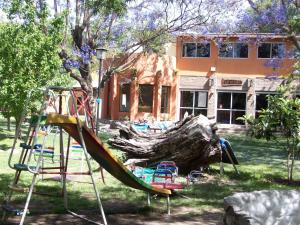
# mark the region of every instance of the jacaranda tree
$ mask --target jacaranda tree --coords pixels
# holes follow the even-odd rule
[[[251,0],[247,0],[251,9],[245,11],[240,16],[239,26],[243,31],[247,30],[247,32],[259,33],[263,32],[267,33],[282,34],[286,34],[291,41],[293,42],[295,47],[298,52],[300,51],[300,41],[297,37],[300,33],[300,4],[298,0],[259,0],[255,1]]]
[[[257,33],[258,42],[271,37],[275,34],[284,35],[293,43],[294,49],[291,51],[286,51],[283,58],[275,58],[267,60],[265,66],[273,68],[275,70],[284,66],[283,59],[286,57],[291,57],[295,59],[295,64],[291,76],[281,77],[285,79],[284,84],[279,87],[276,95],[268,96],[268,107],[262,111],[257,118],[248,115],[243,118],[249,126],[249,130],[251,135],[257,138],[264,138],[268,140],[277,138],[279,134],[286,141],[285,150],[287,154],[287,164],[288,180],[292,182],[295,158],[299,155],[300,147],[300,99],[296,95],[299,91],[299,86],[296,85],[295,78],[299,80],[299,62],[300,44],[298,36],[300,33],[300,3],[296,0],[256,0],[258,1],[247,0],[251,9],[245,11],[241,16],[239,27],[242,31]],[[270,33],[264,36],[259,35],[261,32]],[[283,74],[276,74],[277,77]]]
[[[161,0],[146,1],[114,0],[78,0],[74,1],[66,0],[60,1],[54,1],[53,16],[56,17],[64,13],[65,17],[64,42],[62,42],[60,56],[63,62],[64,67],[71,77],[78,81],[82,88],[92,97],[93,92],[91,72],[96,70],[98,64],[95,59],[95,49],[100,46],[109,49],[108,55],[110,62],[104,74],[103,83],[112,75],[130,68],[140,54],[155,52],[157,53],[162,52],[164,43],[169,42],[171,35],[180,32],[195,30],[209,26],[209,23],[215,21],[217,17],[223,15],[229,8],[225,7],[227,2],[234,2],[237,0],[175,0],[171,1]],[[8,6],[12,15],[20,15],[20,10],[28,4],[29,0],[23,1],[13,0]],[[50,2],[43,0],[31,0],[36,6],[37,13]]]

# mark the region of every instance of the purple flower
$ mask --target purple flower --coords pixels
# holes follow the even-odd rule
[[[154,20],[150,20],[152,21],[149,21],[148,26],[147,26],[149,30],[155,30],[156,29],[156,25]]]
[[[215,38],[215,42],[218,48],[219,47],[220,47],[224,41],[223,38]]]
[[[275,69],[279,69],[280,68],[283,66],[283,60],[278,58],[272,58],[274,59],[269,59],[265,62],[264,66],[267,67]]]
[[[270,74],[266,74],[265,77],[266,79],[273,80],[278,80],[279,78],[279,74],[275,72],[274,72]]]
[[[81,51],[85,53],[89,53],[91,50],[90,46],[86,44],[83,44],[81,47]]]
[[[68,69],[77,68],[77,70],[80,66],[80,62],[76,61],[77,60],[67,59],[64,64],[64,66]]]
[[[248,37],[245,35],[239,35],[238,37],[238,41],[243,42],[248,42],[249,41],[249,37]]]
[[[280,27],[284,26],[282,25],[288,25],[288,19],[287,12],[289,9],[290,3],[287,4],[287,8],[284,7],[280,1],[271,1],[271,2],[262,9],[261,9],[257,12],[255,14],[251,14],[247,11],[244,12],[242,16],[240,16],[240,20],[238,23],[243,26],[249,28],[252,32],[256,30],[259,30],[261,26],[263,26],[275,29],[277,29],[273,31],[276,33],[280,33],[284,31],[278,27]],[[252,7],[256,7],[256,5],[252,5]]]

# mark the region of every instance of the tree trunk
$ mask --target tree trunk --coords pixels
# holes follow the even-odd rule
[[[10,131],[11,131],[11,120],[10,116],[7,116],[7,130]]]
[[[16,138],[21,139],[22,137],[22,133],[20,128],[19,133],[17,133],[19,124],[20,122],[20,118],[19,117],[15,117],[15,137],[18,137]]]
[[[206,166],[212,163],[220,162],[221,156],[221,149],[219,143],[219,137],[215,134],[216,128],[215,124],[212,124],[203,114],[195,117],[190,116],[181,121],[174,127],[161,134],[148,134],[137,132],[131,127],[130,128],[123,126],[119,129],[120,137],[115,137],[108,141],[109,144],[125,152],[128,159],[146,159],[147,165],[161,161],[174,161],[179,168],[180,173],[187,173],[202,166]]]
[[[293,149],[288,158],[289,163],[288,170],[288,180],[290,184],[293,180],[293,172],[295,157],[295,153],[294,149]]]

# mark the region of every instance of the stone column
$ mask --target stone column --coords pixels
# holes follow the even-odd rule
[[[113,75],[111,80],[110,87],[110,97],[109,101],[110,107],[110,111],[111,119],[114,120],[119,119],[118,116],[119,109],[118,98],[117,100],[118,94],[118,88],[119,88],[117,76],[115,75]]]
[[[130,91],[130,104],[129,113],[130,121],[133,121],[137,119],[136,117],[138,112],[138,85],[137,78],[136,78],[131,82]]]
[[[153,98],[154,102],[153,107],[153,115],[155,119],[155,120],[159,121],[160,120],[161,108],[161,94],[162,90],[161,79],[162,74],[161,71],[158,71],[156,74],[155,78],[155,82],[153,94]]]
[[[250,79],[250,77],[247,81],[248,88],[247,92],[246,101],[246,113],[247,115],[251,115],[255,116],[255,79]]]
[[[176,88],[178,88],[177,82],[177,75],[174,73],[171,85],[170,95],[170,99],[169,106],[170,107],[169,111],[170,119],[175,120],[177,119],[176,115],[177,111],[177,97],[178,99],[177,93],[177,89],[179,94],[180,94],[180,91]],[[178,106],[178,111],[179,109],[179,104]]]
[[[214,118],[216,120],[215,110],[216,108],[216,103],[215,103],[217,96],[216,97],[217,93],[216,91],[217,83],[217,77],[214,75],[209,78],[208,83],[209,84],[208,87],[209,87],[208,92],[207,112],[207,117],[210,119]]]

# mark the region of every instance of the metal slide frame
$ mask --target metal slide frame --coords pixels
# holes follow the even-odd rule
[[[19,159],[18,164],[24,165],[24,169],[17,169],[15,165],[12,164],[19,133],[21,132],[21,126],[25,118],[27,109],[26,107],[29,103],[32,92],[28,93],[26,101],[19,124],[18,124],[14,141],[9,157],[8,164],[10,168],[16,170],[12,185],[15,186],[18,184],[19,178],[22,171],[27,171],[33,174],[31,184],[27,196],[26,202],[23,209],[21,219],[19,225],[23,225],[27,214],[29,205],[38,176],[44,172],[41,166],[43,159],[43,153],[46,140],[48,133],[44,135],[42,147],[35,165],[35,167],[29,166],[33,152],[33,147],[37,141],[37,135],[39,131],[42,116],[46,110],[49,103],[46,99],[50,96],[55,96],[54,92],[57,91],[61,94],[63,91],[67,91],[72,98],[73,108],[75,112],[77,120],[77,127],[82,145],[86,162],[88,166],[88,173],[74,173],[72,174],[90,175],[101,215],[103,220],[103,224],[107,225],[107,222],[102,203],[100,198],[100,194],[97,188],[91,164],[89,155],[87,151],[84,139],[82,135],[82,123],[79,118],[77,102],[71,88],[53,87],[48,87],[44,92],[44,100],[39,114],[38,121],[32,133],[33,135],[33,141],[30,137],[30,128],[28,131],[25,142],[27,145],[31,145],[30,149],[25,149],[23,148]],[[101,223],[96,222],[77,214],[69,209],[68,200],[68,194],[66,185],[66,181],[68,158],[65,159],[63,145],[63,131],[60,127],[60,160],[61,164],[59,168],[61,172],[57,172],[62,176],[62,181],[64,204],[66,211],[75,216],[92,223],[101,225]],[[14,190],[10,189],[5,202],[7,206],[10,202]],[[2,217],[2,221],[6,221],[8,215],[6,211],[4,211]],[[62,113],[62,101],[60,95],[59,108],[59,113]],[[68,149],[70,146],[70,137],[69,135],[68,144]]]
[[[33,174],[32,180],[28,192],[27,198],[22,212],[22,216],[19,225],[23,225],[27,214],[30,202],[38,176],[45,174],[57,174],[61,175],[62,191],[64,206],[67,212],[74,216],[92,223],[102,225],[102,224],[82,216],[73,211],[69,208],[68,197],[68,192],[66,183],[68,174],[73,175],[90,175],[94,191],[96,196],[100,214],[101,214],[104,225],[107,225],[107,221],[101,200],[99,191],[97,188],[96,183],[91,164],[89,154],[83,134],[83,129],[89,126],[93,128],[94,127],[92,118],[90,112],[86,112],[85,110],[90,110],[89,105],[78,108],[77,101],[77,96],[75,96],[75,92],[70,88],[57,87],[53,86],[54,87],[48,87],[44,92],[44,97],[37,121],[32,131],[30,127],[26,136],[25,144],[27,147],[23,148],[17,164],[13,164],[13,157],[17,143],[18,135],[21,130],[21,126],[25,118],[27,109],[26,108],[29,102],[32,92],[28,93],[25,105],[20,122],[17,127],[15,138],[10,154],[8,164],[10,168],[16,170],[14,179],[12,183],[12,187],[17,187],[21,172],[28,172]],[[47,107],[52,106],[57,114],[63,114],[62,107],[62,97],[64,92],[67,92],[72,102],[72,113],[68,106],[67,109],[67,113],[68,115],[72,114],[76,119],[76,127],[81,145],[83,149],[84,156],[88,167],[88,172],[68,172],[68,168],[70,145],[71,135],[68,136],[67,151],[65,156],[64,152],[63,131],[63,126],[59,127],[60,164],[60,167],[50,167],[44,168],[43,165],[45,144],[49,133],[46,132],[43,139],[42,146],[34,166],[30,166],[31,160],[33,154],[34,148],[33,146],[37,143],[37,136],[39,132],[42,119],[47,110]],[[13,192],[17,189],[12,188],[11,187],[7,196],[6,204],[10,203]],[[84,110],[84,115],[90,117],[84,121],[81,121],[79,115],[79,110]],[[167,200],[167,211],[170,216],[170,198],[169,194],[166,194]],[[8,218],[5,210],[2,216],[2,220],[4,221]],[[151,201],[150,191],[148,191],[148,205],[150,205]],[[59,172],[48,172],[46,171],[51,169],[59,169]],[[59,105],[58,109],[53,101],[56,101],[59,100]]]

